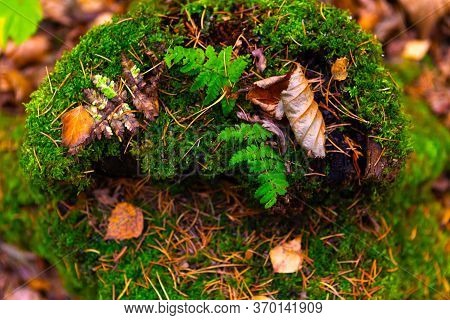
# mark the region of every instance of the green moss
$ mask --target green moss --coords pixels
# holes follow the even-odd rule
[[[22,166],[36,184],[53,193],[60,192],[62,187],[73,187],[80,191],[85,189],[99,173],[116,176],[114,170],[102,168],[106,159],[116,159],[113,168],[127,165],[120,163],[126,149],[139,163],[139,168],[128,168],[135,173],[148,175],[155,181],[168,181],[192,174],[213,178],[223,175],[238,177],[244,187],[253,194],[257,187],[247,175],[245,167],[237,170],[228,164],[235,151],[232,146],[221,144],[217,137],[221,130],[241,122],[234,113],[224,116],[219,108],[214,108],[195,121],[186,121],[204,109],[205,92],[190,92],[189,88],[195,83],[195,77],[184,72],[182,67],[174,66],[165,72],[159,83],[161,111],[156,121],[151,123],[131,141],[131,148],[115,139],[96,141],[88,145],[76,156],[69,156],[61,145],[61,114],[68,108],[83,101],[82,90],[93,86],[88,74],[99,74],[120,82],[121,67],[120,58],[122,53],[140,56],[138,66],[142,70],[148,69],[145,51],[149,48],[161,59],[168,49],[177,45],[193,45],[183,21],[198,21],[203,14],[206,22],[203,26],[201,40],[206,45],[210,44],[220,51],[224,47],[217,42],[235,41],[216,34],[220,28],[241,30],[240,23],[249,23],[245,36],[266,49],[265,56],[270,57],[264,76],[287,73],[286,60],[296,60],[322,76],[323,81],[330,81],[330,68],[335,59],[346,56],[352,61],[347,80],[335,86],[342,93],[340,103],[350,111],[340,115],[339,122],[352,124],[330,133],[329,138],[345,149],[344,134],[360,144],[363,152],[368,136],[384,147],[387,164],[385,175],[393,176],[403,164],[409,149],[405,131],[405,119],[401,112],[398,100],[398,90],[381,63],[381,48],[372,36],[365,33],[342,11],[310,0],[294,2],[257,0],[233,2],[202,1],[173,5],[163,8],[155,1],[144,1],[134,7],[127,16],[116,18],[112,23],[95,28],[82,38],[81,43],[58,62],[53,73],[35,94],[27,107],[27,138],[23,148]],[[334,152],[323,161],[306,158],[306,153],[293,143],[289,143],[284,159],[290,166],[289,182],[292,187],[292,194],[306,200],[318,189],[327,199],[335,183],[352,194],[358,187],[354,165]],[[257,25],[253,20],[234,13],[243,7],[254,8],[251,14],[260,17]],[[254,113],[255,109],[241,94],[236,103],[248,112]],[[163,12],[168,16],[183,13],[176,22],[156,16],[154,12]],[[305,176],[311,168],[325,176]],[[327,124],[336,123],[332,115],[325,112]],[[236,87],[241,88],[249,85],[243,79]],[[366,186],[380,184],[368,180]],[[224,10],[230,11],[225,20]],[[316,95],[321,103],[325,98]],[[361,160],[362,171],[366,164]]]
[[[83,101],[82,90],[94,86],[88,75],[92,72],[99,73],[110,78],[114,78],[121,73],[120,53],[141,50],[143,44],[151,48],[161,46],[169,47],[177,37],[159,27],[160,20],[156,17],[143,16],[150,8],[139,6],[127,16],[114,19],[111,23],[97,27],[90,31],[87,36],[82,38],[79,45],[67,54],[56,64],[55,69],[48,80],[32,96],[32,100],[27,106],[27,138],[23,148],[22,166],[36,184],[49,191],[57,191],[61,182],[70,184],[82,189],[90,183],[90,175],[84,172],[91,170],[94,163],[103,157],[120,155],[121,146],[117,140],[101,141],[92,144],[75,157],[67,157],[66,150],[58,144],[61,134],[60,115],[74,103]]]
[[[230,170],[229,160],[235,152],[235,146],[222,145],[217,139],[221,131],[241,122],[234,115],[224,116],[220,108],[214,108],[200,120],[202,121],[178,123],[203,109],[204,92],[189,92],[194,79],[175,67],[166,72],[160,83],[161,111],[159,117],[131,141],[131,155],[140,163],[140,170],[134,172],[150,178],[152,183],[184,182],[170,187],[175,210],[167,212],[156,205],[159,193],[131,201],[145,209],[146,238],[120,242],[106,241],[102,238],[108,213],[91,198],[87,186],[105,179],[104,175],[117,176],[116,168],[125,166],[125,147],[117,139],[94,141],[76,156],[70,156],[60,145],[60,116],[71,104],[83,102],[82,89],[94,86],[88,76],[92,72],[115,79],[121,74],[120,53],[134,51],[146,62],[141,41],[161,59],[167,48],[190,42],[182,19],[173,25],[155,16],[154,12],[172,13],[185,9],[196,22],[205,10],[205,28],[203,34],[211,37],[224,15],[219,10],[235,10],[244,2],[215,2],[208,0],[161,8],[159,0],[137,5],[128,15],[89,32],[75,49],[65,54],[48,81],[42,85],[28,105],[27,134],[23,149],[22,166],[35,183],[54,193],[52,202],[40,208],[34,216],[23,210],[24,227],[13,225],[8,238],[17,243],[24,229],[33,234],[33,249],[55,264],[71,292],[85,298],[157,299],[158,295],[176,298],[214,299],[274,292],[275,298],[298,299],[303,290],[312,299],[335,297],[331,287],[343,298],[368,298],[368,293],[351,282],[362,277],[376,265],[377,276],[367,287],[373,298],[430,297],[430,292],[410,274],[422,277],[439,293],[444,287],[429,264],[435,257],[443,276],[448,275],[448,262],[442,253],[446,235],[433,244],[430,235],[437,230],[436,207],[432,205],[429,216],[423,208],[407,212],[416,193],[429,198],[427,184],[444,170],[449,156],[449,135],[420,104],[408,102],[408,109],[417,123],[413,132],[414,152],[392,195],[384,193],[378,182],[363,181],[361,189],[355,181],[338,184],[331,175],[342,174],[337,155],[331,154],[324,160],[309,160],[298,146],[289,143],[284,159],[292,168],[288,178],[291,185],[290,195],[275,210],[288,210],[287,215],[272,215],[267,212],[236,218],[230,213],[237,205],[217,181],[227,175],[248,193],[258,187],[246,180],[247,172]],[[408,134],[398,100],[398,89],[381,63],[381,48],[372,37],[362,32],[343,12],[309,0],[292,2],[255,0],[245,2],[262,21],[247,35],[267,50],[268,68],[264,76],[286,73],[285,59],[296,60],[329,80],[329,68],[336,58],[347,56],[353,59],[348,79],[337,86],[342,95],[342,104],[367,123],[342,114],[342,121],[351,123],[352,128],[343,127],[335,132],[355,137],[357,132],[362,132],[361,142],[370,136],[384,148],[391,175],[401,168],[409,149]],[[295,235],[302,235],[302,243],[310,260],[305,259],[303,272],[308,281],[300,274],[274,274],[266,254],[290,231]],[[90,199],[60,219],[55,209],[59,195],[75,190],[87,190],[83,197]],[[193,198],[191,192],[204,177],[218,191],[212,198],[200,190],[201,200]],[[371,218],[381,224],[384,219],[393,231],[381,240],[371,224]],[[20,202],[9,196],[5,212],[13,212],[12,207],[24,208],[30,190],[25,192]],[[174,233],[180,239],[191,233],[190,241],[196,241],[195,250],[181,242],[173,249]],[[359,190],[368,197],[352,210],[348,209]],[[0,229],[10,226],[15,214],[1,214]],[[237,102],[245,111],[254,112],[254,108],[241,96]],[[5,194],[18,190],[19,181],[4,186]],[[411,229],[420,225],[426,226],[411,242]],[[326,177],[305,175],[311,169],[326,173]],[[385,200],[377,208],[371,207],[369,201],[378,198]],[[113,169],[101,168],[109,162],[114,163]],[[2,155],[2,166],[12,163]],[[254,204],[244,197],[235,201]],[[247,250],[254,251],[253,256],[246,257]],[[396,266],[391,254],[401,268],[394,272]],[[231,15],[231,24],[239,20]],[[30,206],[38,202],[30,199]]]

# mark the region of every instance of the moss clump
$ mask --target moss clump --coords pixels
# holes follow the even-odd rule
[[[440,293],[446,286],[425,262],[442,254],[444,238],[431,250],[428,238],[420,235],[409,243],[412,222],[426,226],[427,233],[436,231],[437,221],[421,207],[411,209],[411,216],[405,214],[412,204],[400,190],[413,194],[443,170],[448,160],[448,132],[438,129],[439,137],[418,127],[414,134],[415,152],[393,195],[383,192],[385,183],[400,170],[410,149],[396,86],[381,63],[381,49],[372,36],[363,33],[346,13],[311,0],[293,2],[256,0],[214,2],[209,0],[163,5],[156,1],[145,1],[137,5],[125,16],[89,32],[75,49],[65,55],[57,65],[48,82],[42,85],[28,105],[27,134],[21,163],[33,182],[54,194],[53,201],[34,215],[34,249],[56,264],[71,291],[85,298],[109,298],[150,299],[168,296],[172,298],[247,298],[257,294],[271,294],[277,298],[299,298],[303,291],[309,298],[373,298],[430,297],[423,284],[411,294],[414,280],[398,266],[414,269]],[[262,77],[284,74],[289,71],[286,60],[296,61],[308,67],[307,78],[321,77],[323,84],[318,89],[330,88],[330,106],[321,109],[329,130],[328,154],[324,160],[308,158],[294,142],[292,133],[287,133],[287,152],[279,156],[287,167],[288,193],[274,207],[275,212],[289,213],[302,211],[302,215],[272,215],[241,204],[253,204],[240,190],[258,190],[257,179],[248,172],[249,166],[235,172],[229,162],[238,150],[244,150],[249,139],[234,145],[221,143],[220,134],[243,123],[233,112],[225,116],[222,109],[203,105],[207,91],[190,91],[196,77],[182,71],[181,64],[165,70],[158,83],[161,108],[159,116],[136,135],[121,142],[117,139],[94,141],[73,157],[61,145],[61,115],[74,104],[83,102],[83,89],[92,88],[91,73],[117,80],[122,76],[121,54],[125,54],[144,72],[154,66],[145,53],[150,50],[161,62],[169,49],[178,46],[201,47],[213,46],[217,52],[236,44],[234,55],[249,57],[254,47],[264,47],[269,64]],[[145,209],[145,232],[139,239],[121,242],[105,241],[103,235],[110,208],[103,206],[92,194],[98,188],[122,191],[124,199]],[[266,261],[269,250],[289,233],[301,236],[307,258],[301,273],[275,276]],[[379,180],[364,179],[364,172],[370,160],[367,153],[369,141],[378,143],[383,152],[386,169]],[[335,59],[346,56],[352,62],[347,80],[340,83],[331,82],[330,68]],[[75,191],[81,193],[74,208],[57,213],[62,192]],[[247,87],[256,80],[250,63],[234,89]],[[349,151],[346,137],[358,145],[363,156],[354,160],[338,150]],[[259,114],[241,94],[235,104],[250,114]],[[143,184],[131,179],[109,179],[120,175],[130,178],[141,174],[152,184]],[[370,207],[370,201],[380,198],[393,206]],[[318,90],[314,99],[326,106],[325,92]],[[437,258],[444,277],[448,260]],[[238,191],[223,180],[224,176],[240,187]],[[279,147],[274,137],[263,146]],[[434,129],[438,126],[427,113],[423,113]],[[398,232],[392,238],[387,232],[390,226]],[[158,189],[153,185],[165,183],[171,186]],[[420,248],[421,254],[415,256],[411,247]],[[202,188],[203,179],[208,182],[208,188]],[[364,193],[365,200],[354,199]],[[432,205],[433,214],[440,208]],[[422,194],[430,195],[426,186]]]
[[[236,44],[233,55],[236,60],[251,56],[251,51],[256,47],[264,47],[268,65],[262,76],[280,75],[289,71],[286,60],[296,61],[307,67],[307,77],[312,78],[320,76],[323,84],[314,97],[319,102],[329,106],[322,110],[327,126],[336,128],[328,131],[328,156],[323,160],[307,158],[305,152],[295,144],[292,134],[288,132],[288,144],[283,159],[289,168],[288,180],[291,188],[286,197],[292,204],[307,200],[313,192],[324,195],[320,202],[330,198],[337,186],[348,196],[355,193],[361,184],[369,189],[381,182],[364,179],[364,173],[371,160],[366,156],[368,140],[377,142],[383,150],[385,168],[380,179],[395,176],[409,151],[405,133],[405,119],[400,110],[398,90],[381,63],[381,48],[373,37],[361,31],[345,12],[310,0],[292,2],[259,0],[255,1],[221,2],[203,1],[163,6],[156,1],[142,1],[125,16],[116,18],[111,23],[96,28],[83,37],[79,45],[58,62],[53,73],[34,95],[28,106],[27,137],[23,150],[22,165],[36,184],[53,193],[70,186],[83,191],[92,181],[102,175],[147,175],[154,181],[170,181],[194,174],[211,179],[226,175],[238,180],[242,186],[252,193],[259,187],[256,178],[243,166],[238,173],[229,163],[237,147],[223,144],[217,139],[221,131],[241,123],[235,111],[224,114],[220,107],[210,108],[203,104],[207,92],[189,90],[195,79],[185,66],[177,65],[165,70],[158,83],[161,112],[155,121],[146,124],[146,129],[120,143],[117,138],[99,140],[89,144],[75,156],[70,156],[61,145],[61,116],[64,111],[84,101],[83,89],[94,87],[89,74],[98,74],[120,82],[122,53],[132,59],[141,70],[150,70],[154,64],[145,56],[150,50],[161,62],[169,49],[178,45],[186,47],[215,47],[217,52]],[[347,80],[339,83],[331,81],[331,64],[340,57],[347,57],[352,62]],[[255,66],[248,64],[243,75],[233,90],[244,89],[258,79],[254,75]],[[251,114],[259,113],[242,95],[233,95],[239,108]],[[348,141],[352,141],[362,155],[352,161]],[[196,41],[192,29],[191,25],[201,29]],[[274,137],[270,143],[276,146]]]

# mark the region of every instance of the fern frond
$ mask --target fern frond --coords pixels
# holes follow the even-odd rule
[[[232,141],[241,143],[245,140],[247,140],[248,144],[252,144],[265,141],[273,135],[269,131],[264,128],[259,124],[252,124],[254,125],[243,123],[233,128],[227,128],[222,131],[219,135],[219,140],[228,142],[232,142]]]
[[[280,155],[273,149],[264,143],[266,140],[271,137],[271,133],[258,124],[246,124],[245,123],[236,127],[224,129],[219,135],[219,141],[229,142],[247,143],[246,147],[235,152],[229,161],[230,167],[235,167],[242,164],[246,165],[250,174],[256,176],[256,182],[260,185],[254,195],[265,208],[270,208],[275,204],[278,196],[286,194],[289,185],[286,176],[284,162]]]
[[[208,46],[204,52],[202,49],[186,48],[178,46],[168,50],[164,59],[169,68],[176,64],[182,64],[180,72],[196,77],[190,90],[194,92],[205,88],[206,95],[203,101],[204,104],[209,104],[220,96],[226,87],[233,87],[238,82],[248,63],[246,57],[240,57],[233,59],[232,54],[232,47],[226,47],[217,54],[212,46]],[[235,104],[235,100],[227,97],[222,101],[222,110],[225,115],[231,112]]]

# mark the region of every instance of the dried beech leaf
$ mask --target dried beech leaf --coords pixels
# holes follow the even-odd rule
[[[94,124],[94,120],[88,111],[82,106],[79,106],[75,108],[66,112],[62,117],[62,144],[67,147],[72,148],[79,146],[85,142],[89,137],[93,128]]]
[[[295,239],[288,242],[280,245],[270,250],[270,259],[275,273],[292,273],[296,272],[301,269],[303,260],[301,249],[301,237],[296,237]]]
[[[290,77],[288,88],[281,93],[281,98],[285,114],[289,121],[298,143],[307,151],[309,156],[318,157],[325,157],[325,125],[323,117],[318,107],[318,103],[314,101],[314,95],[308,81],[301,69],[299,64],[296,69]]]
[[[338,81],[342,81],[346,79],[347,79],[348,74],[347,69],[349,63],[347,58],[345,57],[343,58],[338,58],[333,64],[331,70],[333,78],[334,79]]]
[[[105,238],[106,240],[111,239],[118,240],[122,240],[134,238],[138,237],[142,234],[144,221],[143,218],[143,214],[141,209],[129,203],[125,202],[121,202],[116,205],[112,212],[108,222],[107,232]]]
[[[371,178],[376,179],[380,179],[384,170],[387,165],[386,159],[383,156],[383,150],[381,146],[377,143],[371,139],[367,139],[366,161],[365,178],[367,179]]]
[[[283,117],[283,107],[281,103],[281,92],[287,88],[289,84],[290,74],[287,75],[270,77],[259,81],[255,82],[253,88],[247,93],[246,99],[257,105],[265,112],[269,114],[272,117],[279,120]]]
[[[422,37],[428,37],[432,34],[433,29],[441,18],[448,14],[450,10],[450,1],[446,0],[399,0],[400,3],[408,13],[410,19],[418,29]]]

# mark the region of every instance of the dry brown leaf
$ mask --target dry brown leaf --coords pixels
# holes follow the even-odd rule
[[[73,0],[40,0],[44,16],[46,19],[54,21],[67,26],[72,23],[72,19],[70,16],[71,11],[73,11]]]
[[[387,165],[385,157],[383,157],[383,150],[381,146],[370,138],[367,139],[366,161],[365,178],[380,179],[384,170]]]
[[[270,77],[256,82],[255,81],[254,85],[248,93],[246,99],[257,105],[265,112],[269,114],[272,117],[279,120],[283,117],[283,108],[281,102],[281,92],[287,88],[289,84],[290,74],[287,75]]]
[[[288,242],[280,245],[270,250],[270,259],[275,273],[292,273],[296,272],[301,269],[303,260],[301,249],[301,237],[296,237],[295,239]]]
[[[405,59],[416,61],[420,61],[424,58],[428,51],[432,43],[428,40],[409,40],[406,44],[404,48],[402,53],[402,57]]]
[[[347,57],[342,57],[344,58],[338,58],[333,64],[331,70],[333,79],[340,81],[346,80],[348,75],[347,68],[349,63]]]
[[[0,65],[0,107],[10,104],[19,106],[29,98],[29,96],[33,89],[32,83],[25,77],[22,73],[15,69],[10,69],[3,66],[5,65]]]
[[[75,108],[66,112],[62,117],[62,122],[63,126],[62,131],[62,144],[67,147],[72,148],[79,146],[85,142],[89,137],[93,128],[94,124],[94,119],[86,109],[82,105]]]
[[[265,112],[274,118],[280,120],[285,114],[289,121],[297,141],[308,152],[308,156],[319,157],[325,157],[325,125],[323,117],[314,99],[314,95],[308,81],[305,77],[300,65],[296,63],[297,67],[294,72],[283,76],[276,76],[257,81],[248,93],[246,98],[258,106]]]
[[[142,234],[144,221],[143,216],[142,210],[129,203],[125,202],[121,202],[116,205],[112,212],[108,222],[107,232],[105,238],[106,240],[111,239],[118,240],[122,240],[134,238],[138,237]]]
[[[289,121],[298,143],[308,152],[308,156],[319,157],[325,157],[325,123],[322,114],[319,109],[316,101],[314,101],[314,95],[309,83],[304,74],[299,63],[290,78],[288,88],[281,93],[281,99],[285,114]]]
[[[6,48],[5,53],[6,57],[13,61],[16,67],[20,67],[32,63],[38,63],[44,61],[47,57],[48,53],[50,49],[50,41],[48,36],[41,34],[39,34],[32,37],[25,42],[17,46],[14,42],[9,42]]]
[[[419,30],[422,37],[429,37],[433,29],[436,25],[436,23],[450,11],[450,0],[398,0],[407,12],[412,22],[416,25]]]

